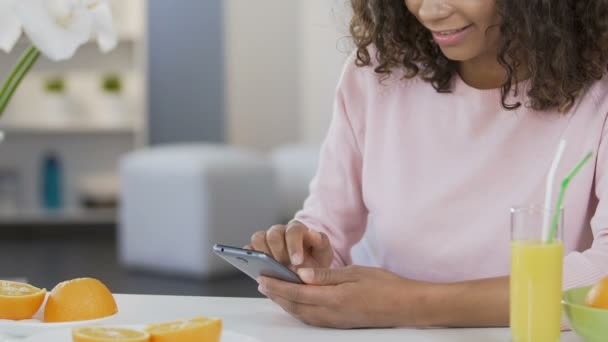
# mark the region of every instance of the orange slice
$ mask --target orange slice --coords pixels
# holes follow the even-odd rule
[[[90,278],[79,278],[58,284],[51,292],[48,299],[45,307],[44,318],[44,322],[65,322],[95,319],[106,317],[114,314],[118,311],[116,303],[112,294],[108,288],[98,280]]]
[[[212,319],[201,317],[196,318],[152,325],[148,326],[145,330],[150,334],[152,342],[171,342],[175,341],[184,342],[220,342],[222,327],[222,321],[218,319]]]
[[[608,276],[594,286],[588,293],[586,297],[585,304],[591,307],[603,309],[608,309]]]
[[[145,332],[135,330],[120,328],[96,327],[83,327],[72,330],[72,334],[73,342],[150,342],[150,335]]]
[[[39,309],[45,299],[46,289],[40,289],[28,284],[9,281],[0,280],[0,319],[20,320],[32,318]]]

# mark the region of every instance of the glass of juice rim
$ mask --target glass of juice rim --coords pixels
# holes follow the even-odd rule
[[[510,209],[511,217],[511,241],[546,242],[553,223],[555,213],[555,209],[547,209],[542,205],[530,205],[528,206],[515,206]],[[557,225],[557,229],[555,233],[554,240],[559,242],[563,241],[564,209],[562,208],[559,213]],[[543,227],[547,221],[547,226],[546,231]]]

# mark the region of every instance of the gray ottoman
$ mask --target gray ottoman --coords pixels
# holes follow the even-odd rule
[[[235,271],[233,267],[212,253],[211,248],[216,243],[238,246],[248,243],[251,234],[258,230],[264,230],[278,222],[278,203],[272,166],[265,158],[255,153],[223,145],[180,145],[176,146],[158,147],[132,153],[122,160],[120,169],[121,177],[121,208],[119,234],[119,256],[122,264],[129,268],[143,269],[165,273],[204,277],[209,277]]]

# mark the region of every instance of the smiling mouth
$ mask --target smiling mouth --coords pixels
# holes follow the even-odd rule
[[[469,28],[473,24],[469,25],[459,29],[450,30],[440,31],[432,31],[436,34],[443,36],[448,36],[457,33],[461,32]]]

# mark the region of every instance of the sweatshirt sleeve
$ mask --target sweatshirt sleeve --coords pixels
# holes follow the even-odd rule
[[[582,286],[591,285],[596,283],[604,277],[608,275],[608,128],[605,124],[597,154],[597,158],[595,174],[595,194],[598,200],[597,208],[591,220],[591,226],[593,233],[594,240],[592,246],[587,250],[582,252],[572,252],[565,257],[564,266],[564,289],[569,289]]]
[[[357,131],[353,126],[353,121],[348,108],[363,108],[356,102],[362,98],[355,96],[348,90],[353,88],[355,81],[352,76],[356,72],[352,60],[347,62],[337,89],[334,105],[333,115],[329,130],[321,149],[319,164],[317,172],[310,185],[310,193],[304,204],[303,209],[295,215],[295,219],[301,222],[310,228],[327,234],[334,250],[334,260],[332,266],[337,267],[352,264],[351,247],[361,239],[366,229],[368,211],[362,199],[362,156],[360,143],[357,138]]]

